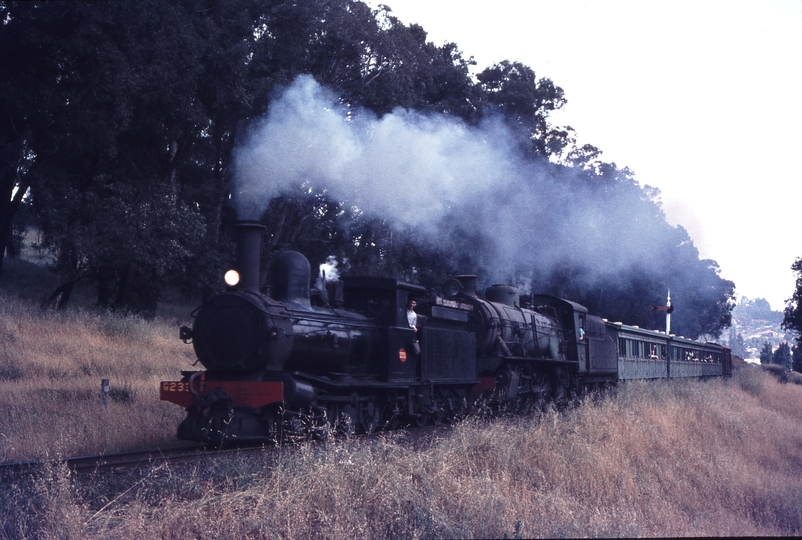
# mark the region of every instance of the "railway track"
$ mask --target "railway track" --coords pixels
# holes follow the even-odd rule
[[[158,449],[147,451],[95,455],[40,461],[33,461],[0,463],[0,479],[34,473],[42,468],[63,463],[72,471],[78,474],[87,474],[124,469],[128,470],[147,467],[164,462],[188,462],[227,455],[248,454],[264,451],[265,447],[261,446],[243,446],[224,448],[205,446],[196,446],[168,449]]]
[[[161,463],[186,463],[206,459],[213,459],[228,456],[245,456],[272,451],[282,445],[273,445],[267,446],[261,445],[243,445],[227,447],[211,446],[191,446],[179,448],[84,456],[49,460],[0,463],[0,480],[5,480],[29,474],[33,474],[49,466],[65,464],[69,470],[81,475],[148,468]],[[447,431],[450,426],[429,426],[408,431],[413,437],[413,447],[427,444],[433,439]],[[354,435],[354,437],[367,440],[383,436],[394,432],[377,432],[372,434]]]

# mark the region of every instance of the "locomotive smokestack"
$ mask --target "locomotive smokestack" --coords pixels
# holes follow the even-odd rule
[[[469,274],[471,275],[461,275],[455,276],[462,286],[462,291],[464,295],[476,297],[476,287],[477,275]]]
[[[236,255],[236,264],[235,269],[240,275],[239,287],[259,293],[261,234],[267,228],[257,221],[242,220],[237,222],[234,226],[237,232]]]

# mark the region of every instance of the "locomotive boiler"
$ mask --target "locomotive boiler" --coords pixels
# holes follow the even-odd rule
[[[469,321],[469,329],[476,334],[478,352],[482,357],[498,359],[510,357],[547,358],[554,360],[565,360],[559,344],[563,341],[562,328],[553,316],[521,307],[519,291],[515,287],[499,284],[489,287],[485,293],[485,299],[477,296],[475,288],[477,276],[464,274],[446,282],[443,287],[446,296],[454,298],[458,297],[473,308]]]
[[[269,272],[268,295],[260,290],[259,250],[263,228],[258,222],[238,222],[236,267],[226,275],[227,290],[196,309],[192,328],[182,327],[180,337],[191,344],[204,370],[184,371],[180,380],[161,382],[161,398],[185,407],[187,415],[178,430],[178,438],[206,442],[272,440],[287,434],[306,435],[361,431],[444,422],[476,410],[529,410],[550,400],[563,401],[591,386],[609,384],[621,378],[638,378],[637,373],[663,373],[667,376],[717,375],[727,371],[728,351],[718,345],[691,342],[700,358],[720,359],[705,368],[669,369],[691,355],[687,352],[671,354],[673,336],[608,323],[574,302],[545,295],[520,296],[516,288],[502,284],[489,287],[481,297],[476,290],[476,276],[462,275],[447,281],[439,291],[385,277],[345,277],[341,283],[313,289],[309,261],[300,253],[289,251],[277,256]],[[641,360],[663,362],[664,368],[646,368],[630,352],[659,346],[664,358]],[[412,298],[418,301],[419,327],[413,330],[407,323],[406,308]],[[648,340],[651,345],[635,348],[634,340]]]
[[[380,331],[375,322],[359,314],[333,308],[311,308],[308,285],[304,295],[302,289],[292,287],[269,298],[246,289],[228,292],[214,298],[202,306],[198,312],[192,329],[184,329],[184,336],[193,340],[194,349],[201,364],[214,373],[235,373],[259,370],[270,372],[287,371],[302,371],[317,375],[333,372],[354,373],[366,370]],[[309,263],[298,252],[287,252],[278,258],[273,276],[310,276]],[[292,266],[289,274],[276,273],[276,267]]]

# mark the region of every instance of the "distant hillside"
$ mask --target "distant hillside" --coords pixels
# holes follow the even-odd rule
[[[733,353],[748,359],[758,360],[762,348],[767,341],[775,350],[782,341],[794,342],[793,334],[785,332],[781,327],[783,319],[783,311],[774,311],[767,300],[760,298],[752,300],[742,297],[732,313],[732,326],[728,334],[722,335],[721,341],[733,349]]]

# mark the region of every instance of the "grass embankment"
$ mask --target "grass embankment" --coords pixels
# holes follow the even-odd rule
[[[177,322],[161,320],[149,322],[133,317],[124,317],[73,308],[61,313],[43,311],[34,303],[5,293],[0,299],[0,461],[16,461],[123,451],[176,445],[175,429],[182,416],[181,408],[158,401],[158,387],[160,379],[180,377],[180,370],[189,368],[193,360],[192,348],[178,340]],[[107,406],[102,403],[101,379],[109,379],[111,391]]]
[[[405,433],[388,434],[379,440],[341,440],[289,447],[256,458],[216,460],[199,465],[162,465],[132,479],[99,475],[78,481],[61,465],[48,465],[37,475],[0,485],[0,537],[146,538],[455,537],[757,535],[801,535],[802,523],[802,385],[785,384],[759,367],[747,366],[729,380],[634,383],[621,386],[616,393],[563,412],[485,422],[467,421],[443,437],[422,446]],[[190,365],[192,349],[175,338],[176,324],[96,315],[88,311],[46,315],[24,302],[4,302],[0,308],[0,447],[4,461],[173,445],[175,429],[183,414],[179,407],[158,402],[158,381]],[[106,408],[100,402],[100,378],[109,378],[119,394]]]
[[[219,460],[199,465],[163,465],[110,489],[104,477],[78,482],[61,465],[48,468],[37,477],[0,488],[5,536],[159,538],[545,537],[565,536],[802,535],[802,386],[781,383],[758,367],[749,367],[729,381],[682,381],[628,384],[612,395],[597,401],[588,400],[567,412],[485,422],[467,421],[443,437],[421,447],[405,433],[389,434],[376,441],[342,440],[284,448],[263,457]]]

